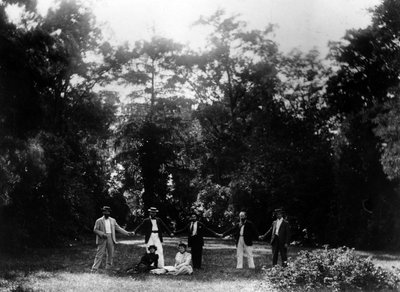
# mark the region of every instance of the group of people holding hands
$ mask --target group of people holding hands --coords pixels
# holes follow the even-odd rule
[[[259,235],[255,226],[251,221],[247,219],[247,215],[245,211],[239,212],[239,221],[231,228],[223,233],[218,233],[206,227],[203,223],[199,221],[198,215],[194,212],[190,217],[190,222],[183,228],[175,232],[171,232],[167,225],[157,216],[158,210],[154,207],[148,209],[149,217],[144,219],[141,224],[136,227],[134,231],[127,231],[118,225],[115,219],[110,217],[111,209],[107,205],[102,208],[103,216],[95,221],[94,232],[96,236],[97,251],[92,268],[93,273],[98,270],[105,255],[106,257],[106,269],[111,268],[113,264],[114,248],[116,241],[115,233],[118,232],[128,236],[133,236],[140,230],[145,235],[146,252],[141,258],[140,262],[126,271],[129,273],[139,273],[148,272],[156,274],[164,274],[166,273],[175,275],[188,274],[192,274],[194,269],[201,269],[203,248],[204,244],[204,237],[207,233],[219,237],[224,237],[230,235],[234,236],[236,244],[237,269],[243,269],[243,258],[245,254],[248,260],[248,266],[251,270],[255,268],[253,253],[253,240],[264,240],[270,232],[273,258],[272,263],[274,267],[277,263],[279,254],[281,255],[282,267],[286,266],[287,258],[287,251],[290,235],[290,227],[287,221],[283,217],[283,209],[275,209],[276,220],[265,234]],[[179,243],[174,266],[166,266],[163,254],[163,231],[172,237],[177,234],[188,233],[188,245],[182,242]],[[191,254],[186,250],[190,247]]]

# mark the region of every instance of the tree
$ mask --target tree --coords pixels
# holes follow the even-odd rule
[[[62,1],[56,10],[51,10],[45,18],[39,17],[32,6],[27,7],[23,21],[17,26],[7,22],[6,18],[2,18],[0,33],[2,41],[0,49],[2,72],[0,88],[1,119],[0,130],[3,138],[0,144],[0,153],[2,168],[1,175],[7,179],[1,186],[6,194],[2,202],[2,238],[8,238],[2,243],[15,248],[21,245],[50,245],[59,242],[60,238],[76,236],[83,231],[91,230],[92,223],[100,209],[100,205],[106,203],[117,206],[125,215],[128,210],[121,205],[119,196],[111,197],[108,192],[108,180],[110,168],[107,160],[109,156],[107,142],[110,126],[113,121],[116,108],[116,100],[108,97],[108,93],[95,93],[92,89],[95,83],[107,80],[104,74],[106,65],[109,73],[116,68],[110,64],[100,65],[86,60],[87,53],[101,53],[97,48],[101,41],[99,31],[95,24],[94,16],[89,9],[74,1]],[[0,11],[4,17],[6,4],[1,3]]]
[[[117,161],[123,166],[124,172],[122,184],[122,188],[133,196],[137,208],[146,210],[151,206],[158,206],[163,216],[174,202],[184,203],[174,198],[182,197],[182,189],[188,189],[189,182],[186,178],[188,161],[182,162],[184,154],[185,141],[184,136],[188,133],[190,126],[192,100],[186,98],[182,92],[182,81],[177,73],[176,59],[181,53],[183,46],[169,39],[155,36],[149,41],[138,41],[130,53],[131,59],[124,66],[124,72],[121,76],[123,82],[132,87],[132,92],[129,96],[132,101],[123,106],[124,113],[117,131]]]
[[[338,62],[339,70],[328,82],[327,99],[332,110],[332,116],[340,122],[335,140],[337,193],[336,217],[333,224],[337,227],[335,237],[342,238],[355,245],[371,248],[394,245],[399,243],[397,224],[398,218],[394,215],[399,205],[395,189],[398,183],[389,181],[382,168],[380,161],[381,155],[380,150],[385,134],[384,126],[374,130],[376,126],[374,121],[383,122],[387,118],[382,118],[389,103],[393,104],[391,92],[393,88],[398,86],[399,67],[397,65],[399,61],[398,57],[400,48],[398,43],[399,31],[398,17],[400,12],[400,7],[397,1],[386,0],[373,11],[373,23],[365,29],[348,31],[345,37],[346,43],[333,45],[332,54]],[[349,224],[359,226],[357,230],[352,229]]]
[[[193,53],[182,57],[181,63],[185,65],[182,74],[192,88],[200,104],[195,113],[202,128],[202,136],[205,148],[197,178],[193,181],[199,186],[199,197],[197,206],[207,214],[213,214],[210,219],[217,224],[228,224],[234,212],[246,207],[256,223],[265,226],[271,222],[271,217],[264,214],[271,214],[276,207],[283,207],[305,227],[316,232],[322,224],[328,220],[330,198],[332,194],[330,136],[327,123],[326,104],[323,98],[324,86],[329,72],[318,58],[318,54],[314,51],[304,56],[297,51],[288,56],[280,54],[275,43],[268,38],[273,27],[268,27],[263,31],[247,31],[244,23],[238,21],[236,17],[226,17],[221,10],[208,18],[203,18],[197,23],[212,26],[215,30],[210,34],[208,50],[200,54]],[[210,202],[210,192],[224,198],[220,203]],[[317,234],[323,241],[326,234],[322,231]],[[226,211],[221,213],[221,206]]]

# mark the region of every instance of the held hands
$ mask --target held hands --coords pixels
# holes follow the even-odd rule
[[[174,233],[172,233],[171,232],[170,237],[174,237]]]
[[[264,240],[265,238],[265,236],[261,235],[260,237],[259,235],[259,240]]]
[[[135,234],[135,232],[131,231],[133,232],[128,232],[128,236],[134,236]]]

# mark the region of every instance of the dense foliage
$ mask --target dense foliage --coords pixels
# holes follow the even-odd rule
[[[374,265],[370,258],[364,258],[356,254],[354,249],[345,248],[331,249],[326,248],[324,249],[309,251],[301,251],[293,261],[289,261],[287,268],[277,266],[265,272],[268,277],[277,287],[281,288],[285,291],[338,291],[357,290],[380,291],[397,290],[400,285],[399,271],[389,271]]]
[[[120,224],[136,224],[150,206],[156,206],[167,222],[182,225],[191,210],[199,211],[212,227],[222,229],[230,225],[239,210],[246,209],[262,233],[271,225],[273,209],[285,207],[293,230],[293,240],[315,244],[347,245],[366,248],[400,247],[399,184],[399,99],[400,5],[395,0],[386,0],[373,11],[372,25],[364,29],[348,31],[342,42],[332,44],[330,59],[322,60],[317,51],[282,53],[271,37],[273,25],[261,30],[250,30],[235,16],[229,17],[222,10],[198,20],[195,24],[212,28],[206,48],[199,52],[161,36],[117,47],[106,42],[89,7],[76,0],[62,1],[43,18],[35,10],[34,1],[2,0],[0,4],[0,193],[1,231],[8,244],[54,244],[61,237],[72,238],[90,230],[102,204],[110,204]],[[8,20],[7,9],[11,5],[19,5],[23,13],[19,22]],[[125,85],[126,96],[107,89]]]
[[[373,23],[365,29],[348,31],[345,37],[346,43],[333,45],[332,53],[340,69],[328,81],[326,99],[331,109],[331,117],[337,120],[337,128],[333,148],[335,152],[335,199],[331,207],[335,210],[335,217],[332,221],[334,227],[331,240],[339,244],[377,248],[384,245],[398,246],[400,242],[399,219],[397,215],[400,202],[398,190],[397,163],[398,159],[396,149],[399,141],[392,135],[398,132],[395,125],[397,120],[391,118],[397,109],[399,78],[399,59],[400,45],[398,41],[400,34],[399,18],[400,12],[400,2],[391,0],[382,2],[373,13]],[[358,226],[355,230],[352,226]]]
[[[118,216],[124,218],[128,209],[120,196],[110,197],[107,183],[110,170],[108,156],[109,127],[114,120],[117,100],[110,98],[109,94],[91,91],[95,80],[99,80],[108,63],[98,64],[84,59],[90,52],[100,54],[100,31],[95,26],[95,20],[89,9],[73,1],[62,1],[58,9],[49,11],[47,17],[43,19],[32,10],[26,10],[23,15],[24,21],[19,24],[13,24],[8,21],[5,11],[8,2],[0,3],[0,68],[0,117],[1,205],[1,243],[7,247],[17,248],[23,245],[52,245],[58,242],[60,238],[73,238],[92,228],[93,220],[99,215],[100,206],[105,203],[115,206]]]

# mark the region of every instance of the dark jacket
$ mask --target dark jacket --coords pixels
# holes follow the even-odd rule
[[[290,243],[290,228],[289,223],[285,220],[283,220],[278,231],[278,235],[280,242],[288,244]],[[273,220],[272,226],[271,245],[274,240],[276,236],[275,232],[276,230],[277,220],[275,220],[274,222]]]
[[[142,264],[146,266],[146,267],[150,267],[152,266],[157,267],[158,263],[159,255],[155,254],[147,253],[145,253],[142,257],[139,264],[138,265]]]
[[[147,243],[148,242],[152,232],[152,223],[150,218],[145,218],[142,223],[138,226],[136,228],[134,231],[135,233],[139,230],[141,229],[144,233],[145,237],[145,243]],[[170,234],[172,233],[166,225],[160,218],[156,217],[155,219],[157,223],[158,230],[158,234],[161,242],[163,242],[162,232],[162,228],[163,229]]]
[[[202,222],[196,221],[197,223],[197,230],[196,235],[193,236],[192,233],[191,227],[192,221],[183,228],[175,232],[175,234],[186,233],[188,233],[188,245],[189,247],[198,246],[203,246],[204,244],[204,237],[207,232],[216,235],[216,233],[205,226]]]
[[[244,227],[244,232],[243,236],[245,244],[248,246],[252,246],[253,242],[253,240],[258,239],[258,232],[255,226],[251,221],[247,220],[246,221]],[[237,245],[239,240],[240,234],[240,230],[241,228],[240,223],[236,223],[232,228],[222,234],[224,236],[228,235],[232,233],[235,239]]]

